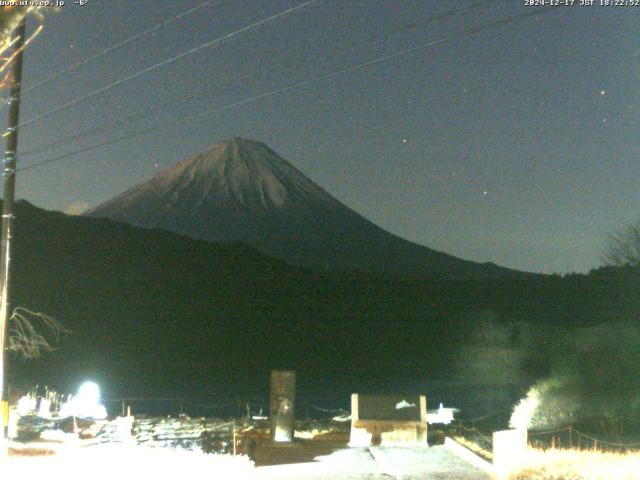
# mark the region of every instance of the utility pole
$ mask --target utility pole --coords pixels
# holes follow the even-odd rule
[[[12,82],[7,130],[5,134],[6,140],[6,150],[2,166],[3,188],[2,226],[0,241],[0,347],[2,351],[0,358],[0,405],[2,405],[2,435],[0,443],[8,440],[8,378],[7,374],[8,358],[8,319],[9,300],[8,296],[9,288],[10,242],[12,237],[13,207],[15,192],[16,158],[18,141],[18,132],[23,58],[26,30],[26,17],[23,18],[16,31],[17,39],[13,50],[17,53],[12,66]]]

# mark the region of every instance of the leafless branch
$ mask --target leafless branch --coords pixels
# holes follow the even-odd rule
[[[10,320],[9,337],[9,350],[16,353],[25,359],[30,359],[38,357],[44,352],[54,350],[52,344],[56,344],[62,334],[70,333],[63,325],[53,318],[41,312],[34,312],[22,307],[16,307]],[[39,327],[36,327],[37,323],[41,323]]]
[[[607,237],[606,246],[603,255],[603,259],[608,265],[627,266],[640,266],[640,222],[635,224],[627,226],[611,234]]]

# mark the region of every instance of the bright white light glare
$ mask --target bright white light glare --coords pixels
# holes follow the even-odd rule
[[[83,418],[102,419],[107,417],[106,409],[100,402],[100,390],[98,385],[93,382],[85,382],[80,386],[77,397],[72,397],[64,404],[60,407],[60,416],[74,416]]]
[[[27,395],[20,398],[17,403],[17,411],[20,416],[25,416],[31,414],[36,408],[36,398]]]
[[[40,400],[38,408],[38,416],[41,417],[45,418],[50,417],[51,413],[51,401],[48,399],[44,398]]]
[[[274,441],[279,442],[290,442],[292,441],[292,437],[291,432],[287,429],[280,426],[276,426],[275,434],[274,437]]]
[[[84,402],[91,403],[95,404],[99,402],[100,398],[100,389],[98,385],[94,382],[84,382],[80,387],[78,391],[78,398]]]

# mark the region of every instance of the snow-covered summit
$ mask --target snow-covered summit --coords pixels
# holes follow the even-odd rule
[[[152,211],[157,215],[177,208],[192,217],[200,210],[209,206],[245,209],[249,211],[287,208],[295,202],[311,202],[328,205],[336,205],[336,201],[322,189],[313,183],[290,164],[262,143],[236,137],[217,143],[209,150],[183,160],[167,170],[159,173],[148,181],[136,186],[110,201],[88,212],[92,216],[126,216],[125,211],[130,209]],[[143,225],[148,222],[139,219]]]

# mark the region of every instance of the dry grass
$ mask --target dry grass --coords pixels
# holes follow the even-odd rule
[[[454,436],[454,440],[471,451],[485,460],[491,462],[493,459],[493,453],[483,448],[476,443],[465,438],[461,436]]]
[[[327,431],[329,432],[323,432],[316,434],[312,437],[312,440],[318,442],[325,442],[339,444],[344,444],[346,445],[349,441],[349,433],[343,432]]]
[[[626,453],[613,453],[596,451],[553,449],[547,450],[529,449],[526,462],[518,471],[511,474],[508,480],[640,480],[640,450]]]

